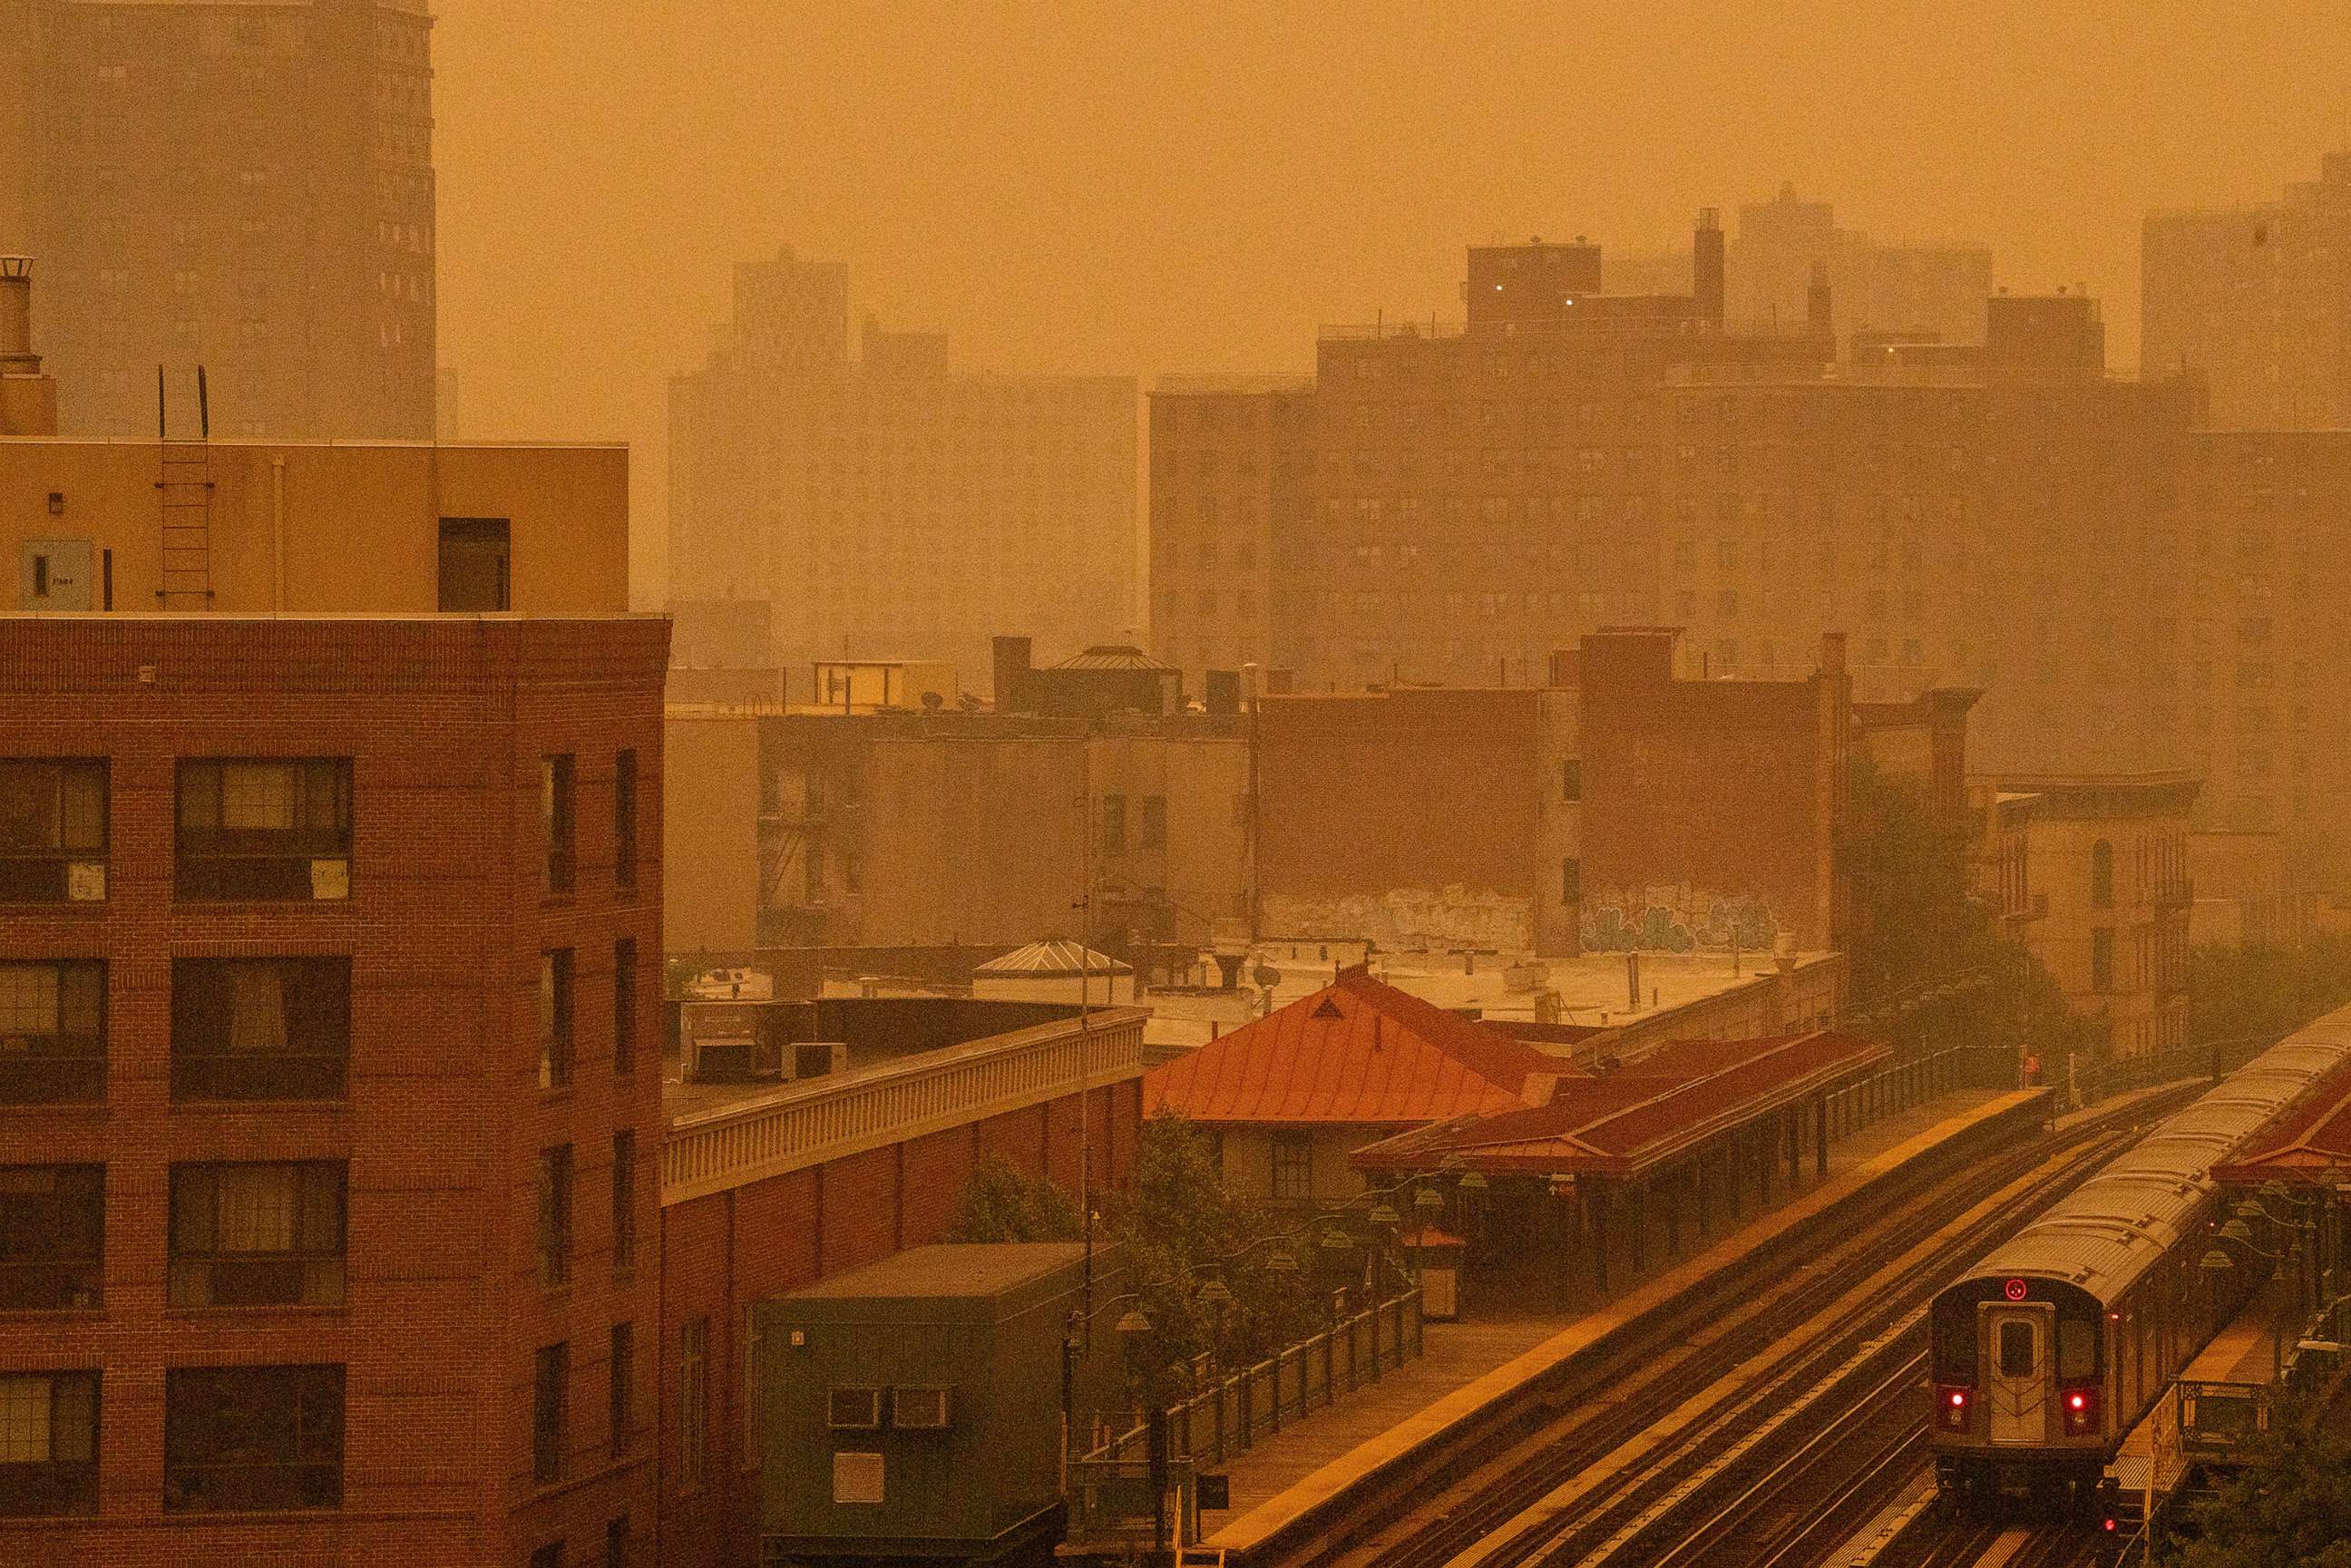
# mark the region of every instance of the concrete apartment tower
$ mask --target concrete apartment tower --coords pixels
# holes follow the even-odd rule
[[[170,0],[91,5],[72,0],[0,0],[0,250],[38,257],[47,292],[36,345],[57,369],[60,428],[70,436],[148,435],[157,429],[157,367],[163,367],[175,435],[195,434],[194,370],[206,369],[214,437],[431,439],[434,432],[434,211],[428,11],[424,0],[300,0],[235,6]]]
[[[2211,423],[2218,428],[2319,430],[2351,426],[2351,150],[2325,155],[2318,180],[2288,185],[2280,200],[2242,208],[2151,214],[2143,230],[2142,367],[2149,373],[2186,371],[2203,374],[2210,386]]]

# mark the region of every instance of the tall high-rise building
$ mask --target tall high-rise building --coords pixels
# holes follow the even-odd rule
[[[174,436],[197,431],[196,368],[204,369],[212,434],[244,437],[431,439],[434,432],[434,223],[429,13],[424,0],[295,0],[230,5],[176,0],[0,0],[0,251],[34,255],[47,283],[37,344],[58,377],[60,427],[68,434],[115,436],[154,433],[161,366]]]
[[[951,371],[944,335],[884,331],[868,319],[853,362],[847,356],[846,269],[785,254],[737,272],[734,319],[704,367],[671,382],[671,602],[748,599],[774,603],[775,658],[786,664],[846,657],[946,659],[974,674],[989,668],[990,637],[1010,626],[1061,648],[1119,641],[1134,627],[1136,382],[1128,377],[998,376]]]
[[[2141,364],[2148,371],[2199,371],[2209,382],[2211,422],[2222,428],[2314,429],[2351,426],[2351,151],[2327,154],[2318,181],[2290,184],[2279,201],[2244,208],[2156,214],[2147,218],[2143,232]]]

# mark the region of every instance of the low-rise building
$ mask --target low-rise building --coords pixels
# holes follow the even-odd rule
[[[2189,821],[2199,785],[2194,777],[2178,771],[2116,775],[2002,775],[1995,782],[2002,792],[2035,795],[2026,830],[2033,912],[2047,911],[2026,926],[2027,947],[2059,983],[2075,1012],[2100,1021],[2110,1051],[2123,1056],[2179,1048],[2186,1044],[2190,904]]]
[[[1133,1167],[1140,1125],[1144,1011],[932,998],[857,998],[820,1000],[797,1030],[841,1047],[839,1069],[789,1082],[689,1082],[679,1059],[664,1084],[666,1124],[659,1153],[661,1484],[659,1560],[664,1568],[714,1568],[758,1560],[764,1415],[747,1396],[764,1368],[789,1368],[789,1349],[762,1341],[762,1303],[946,1237],[967,1183],[980,1162],[998,1158],[1076,1197],[1123,1185]]]
[[[2193,899],[2189,935],[2193,945],[2243,948],[2292,946],[2308,938],[2314,925],[2313,896],[2298,887],[2283,838],[2273,832],[2195,831],[2189,834],[2188,853]]]

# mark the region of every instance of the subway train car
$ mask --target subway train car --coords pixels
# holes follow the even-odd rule
[[[1947,1501],[1986,1506],[2005,1496],[2086,1504],[2118,1445],[2183,1367],[2235,1313],[2262,1277],[2251,1267],[2212,1274],[2199,1265],[2222,1218],[2209,1172],[2351,1055],[2351,1008],[2325,1017],[2273,1047],[2169,1118],[1937,1296],[1928,1316],[1934,1404],[1929,1436],[1939,1492]]]

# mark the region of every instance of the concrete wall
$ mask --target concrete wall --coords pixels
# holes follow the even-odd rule
[[[224,612],[433,612],[438,609],[438,522],[444,517],[506,517],[512,530],[512,610],[526,614],[626,612],[628,600],[628,449],[621,446],[275,444],[215,442],[210,447],[212,609]],[[160,452],[155,444],[0,440],[0,547],[12,580],[20,542],[28,538],[86,538],[112,554],[114,608],[120,612],[156,611],[161,580]],[[281,503],[284,597],[273,604],[276,538]],[[49,511],[50,494],[61,496],[61,512]]]
[[[754,946],[759,898],[758,719],[747,716],[683,716],[672,711],[664,723],[669,784],[664,796],[664,852],[673,872],[665,880],[665,939],[672,952],[744,949]]]

